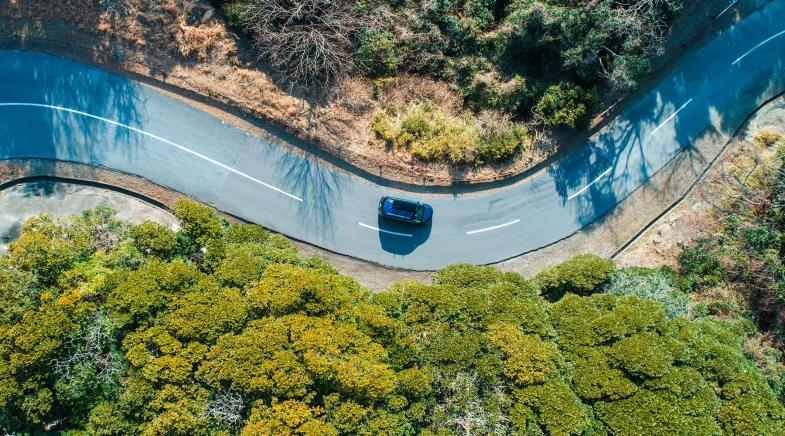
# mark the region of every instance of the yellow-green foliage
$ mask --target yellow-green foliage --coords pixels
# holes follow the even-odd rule
[[[176,233],[157,223],[149,221],[145,222],[130,229],[130,234],[137,249],[143,253],[148,254],[152,254],[158,257],[166,257],[172,253],[177,247]]]
[[[40,280],[55,281],[62,272],[69,268],[76,261],[82,259],[92,251],[91,236],[87,227],[87,223],[77,220],[67,220],[60,223],[55,222],[49,215],[44,214],[30,219],[24,223],[20,237],[9,245],[9,261],[12,266],[29,271],[35,271]]]
[[[600,286],[608,280],[613,272],[614,266],[612,261],[593,255],[583,254],[554,266],[549,267],[538,273],[534,280],[542,294],[553,300],[557,300],[567,292],[584,295],[600,291]]]
[[[769,148],[774,146],[783,141],[783,135],[769,129],[761,129],[753,138],[754,142],[761,147]]]
[[[455,163],[467,163],[480,164],[490,160],[501,161],[524,149],[529,142],[528,131],[521,125],[491,120],[484,122],[467,112],[457,116],[450,115],[437,105],[429,102],[423,102],[408,105],[398,111],[390,109],[376,113],[371,122],[371,128],[377,138],[391,147],[405,149],[418,158],[425,160],[445,160]]]
[[[185,234],[201,244],[205,244],[208,240],[217,238],[220,234],[225,221],[212,209],[208,207],[191,200],[183,198],[176,201],[173,205],[173,209],[183,228]]]
[[[558,340],[565,357],[573,366],[573,378],[578,395],[594,403],[594,411],[607,429],[616,434],[645,433],[681,434],[685,433],[714,434],[725,432],[737,435],[721,412],[739,413],[739,402],[749,400],[725,393],[736,392],[737,386],[733,381],[748,374],[757,374],[758,382],[763,379],[744,356],[740,346],[740,338],[725,324],[713,320],[689,321],[683,318],[667,319],[660,303],[638,299],[632,296],[620,297],[600,293],[586,298],[569,294],[552,306],[551,315],[559,334]],[[755,392],[756,400],[772,407],[767,410],[749,410],[751,416],[744,420],[745,433],[773,434],[783,431],[783,409],[770,390],[762,393],[759,382],[750,386],[746,391]]]
[[[782,434],[785,411],[760,373],[743,354],[737,332],[722,321],[668,318],[659,302],[608,294],[581,297],[568,293],[555,305],[540,297],[538,287],[519,275],[461,263],[435,273],[431,285],[406,280],[374,295],[318,259],[301,259],[287,240],[250,224],[228,225],[205,207],[184,203],[178,206],[190,223],[175,235],[149,224],[130,228],[115,221],[105,209],[58,223],[44,216],[31,221],[9,254],[0,256],[0,428],[15,433],[37,433],[57,421],[56,431],[93,434],[400,435],[429,434]],[[606,274],[586,275],[583,268],[571,268],[557,275],[576,289],[594,286]],[[609,266],[597,260],[581,258],[572,264]]]

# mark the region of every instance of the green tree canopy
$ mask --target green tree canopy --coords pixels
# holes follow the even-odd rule
[[[517,274],[462,263],[434,273],[432,285],[404,280],[375,295],[319,259],[301,259],[287,240],[253,225],[225,223],[207,207],[181,202],[182,230],[174,233],[151,224],[127,226],[104,209],[57,222],[46,216],[33,218],[0,263],[0,428],[17,434],[50,431],[96,434],[390,434],[628,434],[632,433],[781,434],[785,412],[759,370],[743,353],[738,328],[710,316],[696,321],[667,315],[662,303],[619,292],[588,295],[607,282],[614,265],[601,259],[582,257],[556,267],[555,280],[528,280]],[[544,283],[554,283],[566,293],[557,303],[550,303],[539,294]]]

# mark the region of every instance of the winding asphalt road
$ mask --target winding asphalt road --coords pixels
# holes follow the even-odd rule
[[[381,187],[336,169],[299,156],[152,89],[101,70],[43,54],[18,51],[0,51],[0,158],[45,158],[89,164],[132,173],[197,198],[227,212],[326,249],[394,267],[426,270],[458,262],[485,264],[500,261],[549,244],[571,234],[605,214],[708,129],[728,137],[763,102],[785,90],[785,0],[775,0],[702,47],[687,54],[655,89],[623,113],[598,135],[536,176],[515,185],[480,193],[453,196],[404,193]],[[415,198],[435,206],[434,222],[425,228],[380,220],[375,212],[380,196],[391,194]]]

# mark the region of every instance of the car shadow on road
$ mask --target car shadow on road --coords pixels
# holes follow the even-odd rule
[[[392,254],[404,256],[410,254],[429,239],[431,233],[432,223],[420,225],[397,222],[380,216],[377,222],[379,239],[383,250]]]

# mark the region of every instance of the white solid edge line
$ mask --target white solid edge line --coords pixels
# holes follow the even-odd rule
[[[664,121],[651,132],[649,136],[653,136],[658,131],[668,123],[674,118],[675,118],[677,114],[687,107],[693,100],[693,98],[690,98],[689,100],[680,107]]]
[[[489,231],[494,230],[512,225],[517,223],[520,222],[520,219],[516,219],[516,220],[503,224],[491,227],[466,232],[467,235],[470,235]]]
[[[601,174],[590,183],[588,184],[584,187],[567,198],[567,200],[571,200],[576,197],[580,195],[589,189],[589,188],[611,172],[613,168],[611,167],[610,167]]]
[[[413,235],[411,234],[401,233],[380,229],[376,227],[360,222],[358,222],[358,225],[366,228],[384,233],[393,235],[398,236],[409,237],[413,237]]]
[[[18,106],[47,108],[71,113],[95,119],[136,132],[177,148],[240,176],[250,180],[263,186],[302,203],[303,199],[266,183],[251,176],[208,157],[188,148],[153,134],[131,126],[120,123],[116,121],[73,109],[51,105],[32,103],[0,103],[0,106]]]
[[[756,45],[751,49],[735,60],[731,65],[735,65],[747,56],[765,44],[776,38],[780,36],[785,35],[785,30],[784,30],[772,36],[761,42]]]

